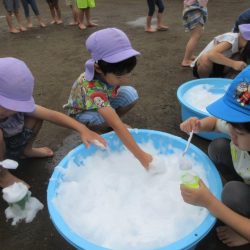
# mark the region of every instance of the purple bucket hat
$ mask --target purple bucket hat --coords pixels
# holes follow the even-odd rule
[[[32,96],[34,83],[34,78],[31,72],[25,63],[18,59],[9,57],[7,58],[0,58],[0,106],[13,111],[20,112],[33,112],[35,109],[35,104],[34,100]]]
[[[240,25],[239,26],[239,31],[244,39],[247,41],[250,41],[250,24],[242,24]]]
[[[85,65],[85,76],[86,80],[91,81],[94,76],[94,64],[99,60],[103,60],[109,63],[115,63],[120,62],[129,58],[133,56],[139,55],[140,53],[132,48],[131,44],[126,34],[122,31],[116,28],[108,28],[97,31],[90,35],[86,41],[86,46],[87,50],[91,53],[92,58],[87,61]]]

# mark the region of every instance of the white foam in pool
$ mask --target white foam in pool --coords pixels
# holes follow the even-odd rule
[[[199,84],[201,85],[197,85],[191,88],[183,95],[183,99],[190,105],[203,112],[208,113],[206,109],[207,106],[217,100],[223,96],[229,86],[229,84],[224,87],[220,93],[213,93],[212,94],[211,89],[215,87],[213,85],[205,84]],[[224,89],[224,93],[223,91]]]
[[[73,157],[66,169],[60,168],[64,177],[57,190],[57,195],[52,201],[65,221],[74,232],[86,239],[98,245],[111,249],[119,250],[128,249],[132,250],[149,249],[165,246],[180,239],[192,232],[204,219],[208,213],[206,209],[189,205],[183,202],[179,189],[180,181],[180,177],[183,173],[179,168],[180,151],[168,156],[166,155],[158,155],[161,161],[165,162],[166,171],[161,174],[153,174],[144,170],[138,161],[134,158],[130,152],[125,149],[118,153],[107,152],[99,150],[92,156],[84,160],[85,167],[78,167],[74,162]],[[189,157],[193,164],[193,170],[206,181],[204,167],[197,162],[193,158]],[[148,152],[157,155],[158,153],[151,143],[140,145]]]

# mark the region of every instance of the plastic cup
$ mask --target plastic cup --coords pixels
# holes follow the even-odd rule
[[[197,176],[193,174],[189,173],[186,173],[181,176],[181,181],[184,186],[188,188],[198,189],[199,187],[199,182],[200,178]]]

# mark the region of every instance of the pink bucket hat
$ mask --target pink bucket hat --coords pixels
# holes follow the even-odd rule
[[[25,63],[18,59],[9,57],[7,58],[0,58],[0,106],[13,111],[22,112],[33,112],[35,109],[35,104],[34,100],[32,96],[34,83],[34,78],[31,72]]]
[[[120,62],[129,58],[133,56],[139,55],[140,53],[132,48],[131,44],[126,34],[122,31],[116,28],[108,28],[97,31],[90,35],[86,41],[86,46],[87,50],[91,53],[92,58],[87,61],[85,65],[85,76],[86,80],[91,81],[94,76],[94,65],[98,60],[102,60],[109,63],[115,63]]]
[[[247,41],[250,41],[250,24],[242,24],[240,25],[239,26],[239,31],[244,39]]]

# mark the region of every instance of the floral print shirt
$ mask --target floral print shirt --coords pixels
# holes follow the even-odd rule
[[[97,110],[103,107],[110,106],[109,97],[116,97],[118,93],[119,86],[112,86],[98,78],[94,79],[91,81],[87,81],[83,72],[79,77],[74,83],[72,87],[71,92],[67,104],[64,105],[63,108],[68,110],[68,115],[75,115],[79,113],[83,112],[87,110]]]

